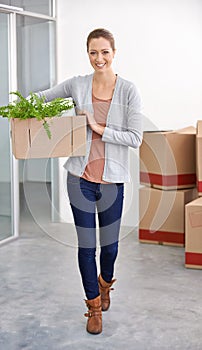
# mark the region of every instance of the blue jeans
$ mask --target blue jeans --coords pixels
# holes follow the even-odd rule
[[[97,274],[96,255],[96,211],[98,215],[99,227],[100,255],[100,272],[103,278],[106,282],[110,282],[113,277],[114,269],[114,265],[118,251],[118,244],[120,227],[123,204],[124,188],[123,183],[117,184],[102,184],[91,182],[68,173],[67,182],[67,188],[74,219],[78,238],[78,257],[79,267],[85,292],[87,299],[95,299],[99,294],[99,290]]]

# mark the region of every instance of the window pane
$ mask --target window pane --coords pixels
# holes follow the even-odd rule
[[[31,92],[35,92],[39,90],[48,89],[55,80],[55,63],[54,59],[55,55],[55,22],[49,21],[42,19],[37,19],[32,17],[17,15],[17,41],[18,45],[17,50],[17,61],[21,63],[18,66],[18,89],[25,97]]]
[[[0,3],[5,5],[14,6],[20,7],[27,11],[39,13],[47,15],[52,16],[52,2],[54,1],[48,0],[0,0]]]

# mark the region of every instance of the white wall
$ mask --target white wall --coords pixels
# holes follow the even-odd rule
[[[197,119],[202,119],[202,101],[201,97],[202,85],[202,0],[126,0],[120,3],[115,0],[103,0],[99,3],[92,0],[76,0],[72,1],[58,0],[57,8],[58,20],[58,50],[57,54],[58,66],[58,80],[61,81],[74,75],[85,74],[92,72],[86,53],[86,37],[91,30],[98,27],[105,27],[113,32],[116,40],[117,53],[114,63],[114,70],[121,76],[134,82],[140,90],[143,99],[145,116],[144,123],[144,129],[173,129],[196,124]],[[126,189],[125,212],[123,220],[124,224],[133,226],[137,224],[138,218],[138,157],[135,152],[131,150],[131,173],[133,177],[132,184],[128,185]],[[62,183],[62,188],[66,187]],[[66,207],[64,211],[66,216]]]

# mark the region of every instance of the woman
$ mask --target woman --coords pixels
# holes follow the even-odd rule
[[[74,77],[48,90],[38,93],[49,101],[57,97],[72,97],[76,105],[77,114],[86,114],[88,122],[87,139],[87,149],[86,156],[69,158],[65,165],[68,172],[67,183],[68,193],[78,237],[78,261],[84,289],[87,298],[86,303],[89,311],[85,314],[88,318],[86,329],[89,333],[98,334],[102,332],[102,311],[108,310],[110,303],[110,291],[115,279],[113,279],[115,261],[117,257],[120,225],[122,212],[124,191],[124,182],[129,182],[128,147],[138,148],[142,142],[141,113],[141,101],[136,88],[133,83],[123,79],[114,73],[112,66],[115,53],[115,45],[113,36],[108,30],[102,28],[93,30],[87,37],[87,51],[94,73],[89,75]],[[97,276],[96,253],[96,210],[98,215],[100,239],[100,274]]]

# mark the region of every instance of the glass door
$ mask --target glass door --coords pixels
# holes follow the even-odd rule
[[[40,3],[33,1],[0,1],[0,47],[1,51],[0,60],[0,105],[6,105],[15,98],[14,95],[10,95],[9,92],[18,90],[25,96],[32,92],[48,88],[56,83],[55,70],[55,25],[56,21],[53,15],[55,2],[50,0],[43,0],[35,13],[31,13],[29,6],[35,6]],[[51,164],[49,160],[45,159],[24,162],[19,161],[12,156],[10,133],[10,126],[8,120],[0,116],[0,245],[15,238],[19,235],[19,217],[20,211],[19,202],[19,180],[31,183],[36,180],[41,182],[45,191],[49,213],[51,215],[51,196],[50,191],[47,191],[47,181],[51,183]],[[34,193],[36,201],[38,198],[35,189],[31,188],[31,193],[27,190],[31,197],[26,199],[31,200]],[[19,167],[21,171],[19,176]]]
[[[1,241],[10,237],[13,235],[12,228],[12,208],[11,201],[11,175],[10,152],[9,121],[5,119],[0,116],[0,241]],[[9,101],[8,102],[9,90],[9,59],[8,55],[9,49],[9,15],[5,13],[0,13],[0,41],[1,45],[0,66],[0,105],[7,105]]]
[[[31,92],[35,92],[46,89],[55,84],[56,79],[55,72],[55,22],[40,16],[35,16],[19,13],[16,17],[17,39],[17,81],[18,89],[23,96],[28,96]],[[19,161],[21,193],[24,197],[23,204],[26,203],[26,210],[25,215],[29,212],[40,226],[40,221],[51,220],[52,201],[51,194],[51,159],[28,159]],[[24,215],[23,210],[21,210],[21,214]]]

